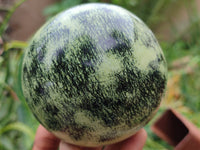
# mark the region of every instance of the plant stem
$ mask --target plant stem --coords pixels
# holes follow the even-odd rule
[[[4,46],[4,51],[6,51],[13,48],[18,49],[16,48],[23,49],[27,47],[27,43],[26,42],[13,40],[13,41],[5,43]]]
[[[13,7],[9,10],[5,18],[0,27],[0,36],[2,36],[2,35],[5,31],[8,23],[11,17],[15,11],[22,3],[26,1],[27,0],[21,0],[17,2],[16,2]]]

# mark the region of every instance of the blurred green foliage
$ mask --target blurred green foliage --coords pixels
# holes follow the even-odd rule
[[[199,95],[200,87],[200,54],[199,50],[200,44],[200,26],[199,15],[195,4],[195,0],[135,0],[60,0],[60,1],[48,7],[44,10],[44,14],[49,18],[63,10],[79,4],[91,2],[105,2],[119,5],[133,12],[143,20],[153,31],[158,28],[161,22],[169,21],[166,19],[173,13],[168,13],[172,8],[176,8],[178,6],[185,6],[190,24],[181,33],[174,29],[174,37],[167,41],[163,40],[159,41],[163,49],[168,63],[169,75],[167,90],[160,109],[154,119],[144,128],[148,133],[148,138],[144,150],[153,150],[172,149],[172,147],[152,133],[150,127],[157,117],[165,111],[167,107],[171,107],[179,111],[197,126],[200,127],[200,121],[199,117],[200,113],[200,93]],[[0,150],[17,150],[15,149],[26,150],[31,149],[33,142],[35,133],[38,123],[32,115],[25,102],[21,89],[20,80],[21,82],[20,73],[20,69],[24,51],[27,44],[26,42],[16,41],[8,41],[4,40],[0,48]],[[17,7],[15,5],[8,14],[6,19],[3,24],[0,25],[1,32],[0,37],[4,37],[4,32],[8,22],[9,18]],[[19,4],[25,0],[21,0]],[[158,34],[155,35],[159,38]]]
[[[20,83],[20,66],[22,58],[23,53],[22,49],[28,44],[18,41],[12,41],[12,42],[4,44],[4,48],[6,48],[3,53],[0,57],[0,66],[1,70],[0,71],[0,149],[5,150],[12,150],[16,149],[27,150],[27,147],[30,147],[34,138],[36,126],[33,125],[38,124],[33,117],[26,105],[23,96],[21,92]]]

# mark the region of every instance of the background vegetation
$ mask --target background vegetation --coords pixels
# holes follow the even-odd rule
[[[198,13],[195,0],[118,0],[60,0],[59,2],[46,8],[43,13],[49,18],[61,11],[65,9],[82,3],[93,2],[104,2],[116,4],[126,8],[133,12],[143,20],[155,33],[159,41],[167,59],[169,72],[168,79],[167,89],[160,108],[156,116],[145,128],[148,133],[148,139],[144,149],[149,150],[172,149],[172,147],[154,135],[150,129],[150,127],[156,118],[166,110],[166,108],[171,107],[176,109],[191,121],[198,127],[200,127],[200,93],[199,95],[200,87],[200,49],[199,51],[200,43],[200,22]],[[20,80],[20,69],[22,57],[27,43],[20,41],[8,41],[5,37],[5,32],[10,17],[17,7],[26,0],[21,0],[16,3],[8,12],[3,22],[0,26],[0,73],[0,150],[17,150],[15,149],[26,150],[31,149],[35,133],[38,123],[32,115],[26,105],[21,91]],[[189,25],[180,32],[173,25],[169,27],[173,33],[167,40],[160,37],[166,36],[155,31],[164,23],[169,23],[171,17],[175,17],[176,9],[180,6],[186,8]],[[174,20],[178,20],[178,18],[174,18]]]

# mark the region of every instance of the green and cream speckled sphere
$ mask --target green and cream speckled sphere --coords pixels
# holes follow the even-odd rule
[[[120,7],[108,4],[91,3],[78,6],[65,11],[59,14],[45,24],[35,35],[26,51],[23,62],[22,73],[22,86],[24,95],[29,106],[35,116],[42,125],[58,137],[69,143],[85,146],[96,146],[105,145],[120,141],[132,135],[146,124],[152,118],[160,104],[161,98],[165,88],[167,71],[166,62],[162,51],[155,37],[148,27],[137,17],[130,12]]]

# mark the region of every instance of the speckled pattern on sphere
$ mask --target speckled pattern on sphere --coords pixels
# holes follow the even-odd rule
[[[165,88],[167,72],[166,62],[161,49],[154,35],[142,21],[134,15],[126,10],[117,6],[105,4],[85,4],[70,9],[59,14],[44,25],[35,35],[26,51],[23,63],[22,76],[22,86],[24,95],[29,106],[35,116],[43,126],[67,142],[79,145],[92,146],[104,145],[122,140],[133,134],[145,125],[151,118],[159,106],[161,98]]]

